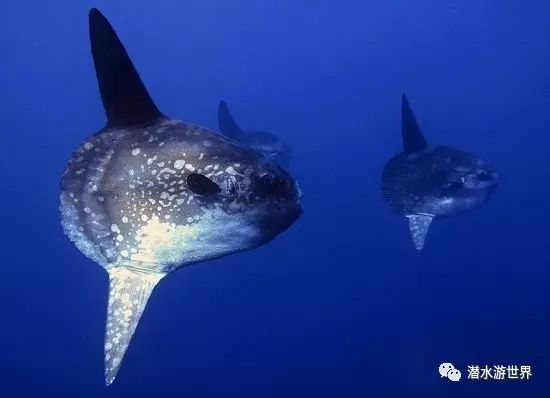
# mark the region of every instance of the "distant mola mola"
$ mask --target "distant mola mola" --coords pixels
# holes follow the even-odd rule
[[[263,153],[267,157],[288,171],[290,166],[291,156],[291,148],[289,144],[282,139],[271,133],[264,131],[250,130],[252,131],[243,131],[238,125],[234,119],[225,101],[220,101],[218,109],[218,123],[220,132],[227,137],[240,143],[240,144]]]
[[[168,118],[161,113],[149,95],[121,42],[110,24],[98,10],[92,9],[89,14],[91,47],[101,96],[107,118],[107,125],[84,141],[69,160],[61,184],[60,207],[64,231],[82,252],[107,270],[110,281],[105,340],[105,381],[107,385],[112,383],[153,288],[167,274],[181,267],[256,247],[268,242],[295,222],[302,212],[299,189],[295,180],[285,171],[258,152],[238,145],[219,134],[201,127]]]
[[[430,224],[434,218],[454,215],[472,210],[487,202],[497,185],[497,174],[488,168],[482,160],[470,153],[448,146],[440,146],[430,147],[422,133],[409,104],[407,97],[402,95],[402,130],[403,152],[393,157],[386,165],[382,173],[381,184],[384,199],[399,213],[407,217],[413,242],[417,250],[422,250]]]

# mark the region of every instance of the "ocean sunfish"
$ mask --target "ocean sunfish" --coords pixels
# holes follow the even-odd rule
[[[395,156],[387,163],[382,172],[381,185],[384,199],[399,213],[407,218],[413,242],[417,250],[422,250],[430,224],[434,218],[448,216],[466,212],[486,203],[497,186],[497,174],[475,155],[450,146],[438,146],[430,147],[422,133],[407,98],[404,94],[402,100],[402,130],[403,152]]]
[[[238,145],[214,131],[165,117],[155,105],[110,23],[97,9],[92,9],[89,14],[91,48],[100,92],[107,118],[106,126],[88,138],[78,147],[69,161],[61,182],[60,209],[64,231],[82,252],[107,270],[110,281],[105,338],[105,381],[108,386],[115,378],[133,334],[153,288],[167,274],[181,267],[257,247],[270,241],[293,224],[302,212],[300,201],[301,194],[296,182],[287,172],[258,152]]]
[[[291,149],[290,145],[280,138],[271,133],[263,131],[243,131],[235,121],[225,101],[220,101],[218,109],[218,123],[220,132],[225,136],[238,142],[242,145],[258,151],[262,153],[268,158],[287,170],[289,170],[291,158]]]

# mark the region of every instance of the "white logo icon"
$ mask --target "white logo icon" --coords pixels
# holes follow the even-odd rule
[[[452,381],[455,382],[459,381],[461,377],[461,372],[457,369],[454,367],[452,363],[442,363],[439,367],[439,373],[441,376],[441,378],[447,378]]]

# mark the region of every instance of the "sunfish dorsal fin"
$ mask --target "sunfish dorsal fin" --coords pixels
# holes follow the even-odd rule
[[[420,251],[424,246],[425,239],[434,216],[430,214],[410,214],[406,215],[409,225],[410,234],[416,249]]]
[[[127,349],[152,291],[164,274],[139,272],[125,267],[116,267],[108,270],[110,283],[105,336],[105,382],[107,386],[113,382],[118,372]]]
[[[220,131],[223,135],[229,138],[238,139],[242,135],[242,131],[235,121],[225,101],[221,100],[219,104],[218,111],[218,123]]]
[[[405,153],[413,153],[422,151],[426,149],[428,145],[426,140],[421,131],[417,121],[411,108],[408,100],[406,94],[403,94],[402,99],[402,135],[403,149]]]
[[[132,62],[112,26],[99,10],[92,8],[89,13],[89,26],[91,47],[100,93],[108,121],[107,126],[121,128],[151,124],[163,116],[151,98]]]

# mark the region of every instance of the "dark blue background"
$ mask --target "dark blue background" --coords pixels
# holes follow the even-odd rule
[[[490,397],[550,397],[549,235],[550,5],[547,1],[403,1],[236,1],[5,1],[0,2],[0,168],[1,172],[0,391],[2,397],[397,397],[483,396]],[[215,128],[217,100],[226,99],[242,127],[272,130],[289,141],[294,149],[293,169],[305,194],[305,213],[296,225],[266,247],[180,270],[163,280],[150,300],[115,384],[107,390],[103,384],[103,333],[108,281],[106,272],[79,253],[60,230],[58,207],[58,180],[74,147],[105,123],[88,45],[87,10],[97,5],[115,26],[158,105],[168,115]],[[382,202],[378,179],[385,161],[400,149],[400,95],[405,89],[429,140],[473,150],[495,165],[501,176],[501,185],[487,206],[465,216],[434,222],[422,254],[413,249],[405,223]],[[465,381],[467,365],[527,364],[534,368],[532,381]],[[438,378],[437,366],[447,360],[463,371],[463,380],[457,384]]]

